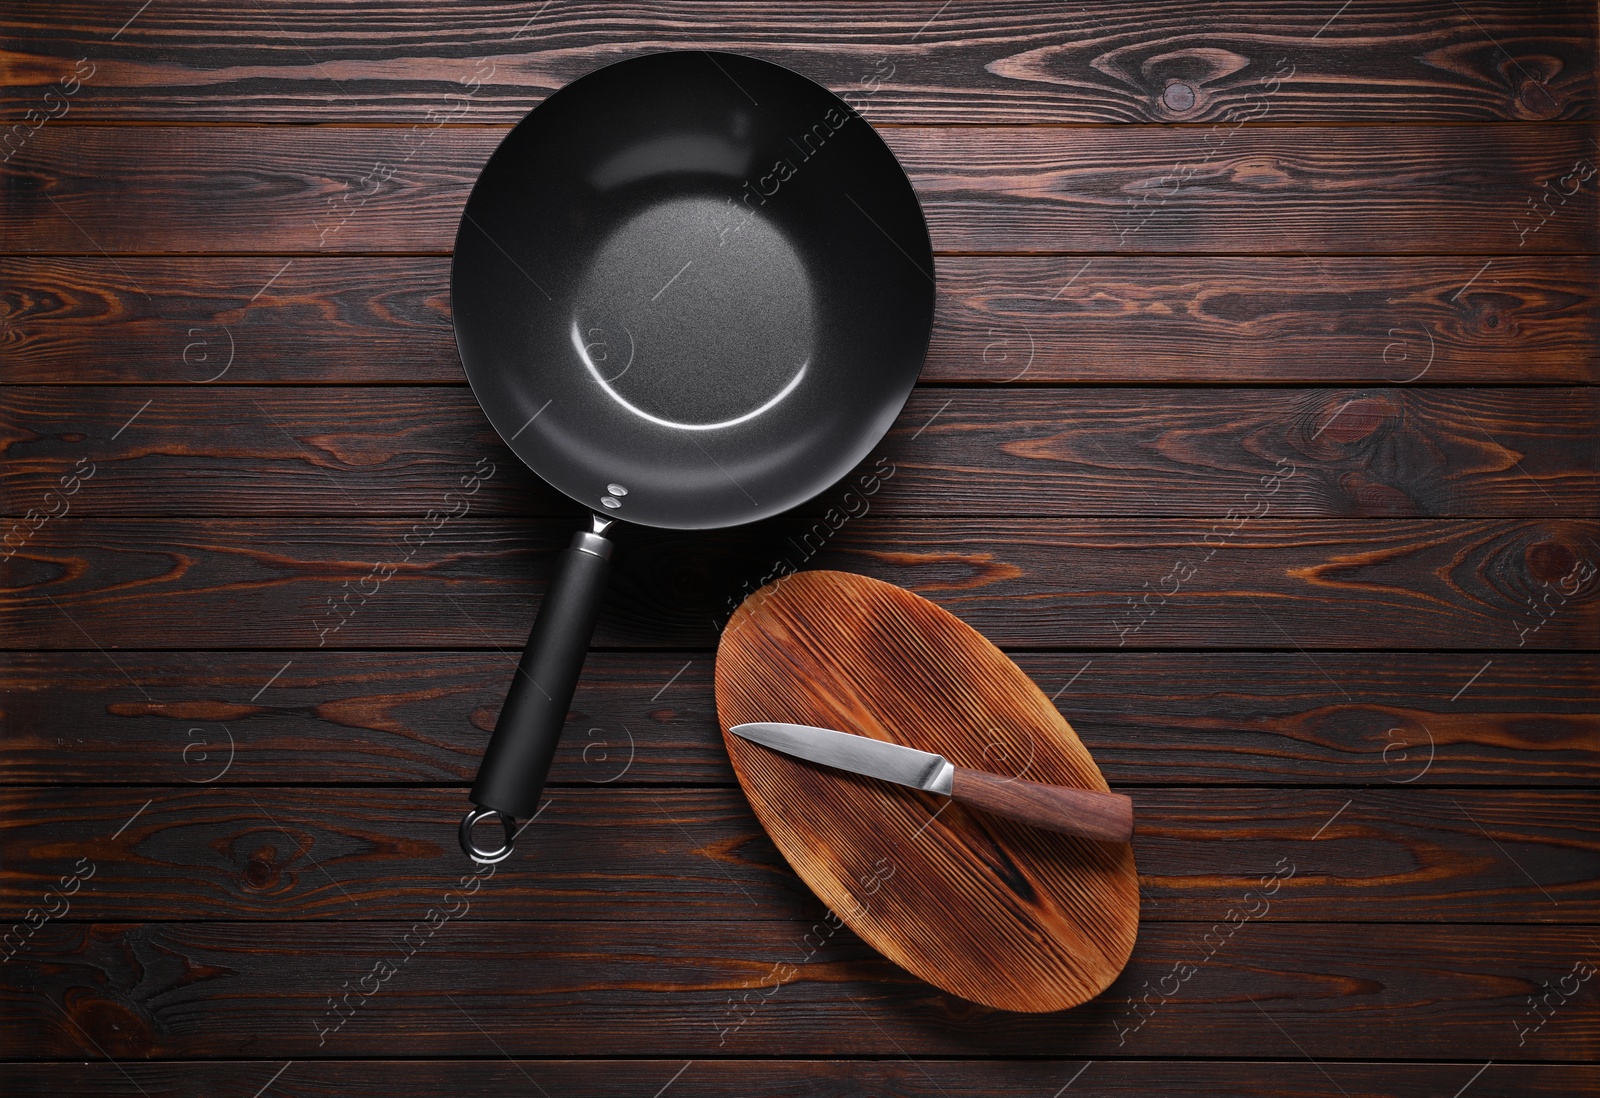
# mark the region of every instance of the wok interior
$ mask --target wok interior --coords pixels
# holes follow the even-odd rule
[[[557,93],[515,128],[487,164],[468,202],[456,243],[451,293],[458,343],[473,389],[498,432],[546,481],[587,506],[634,523],[698,529],[749,522],[781,512],[825,489],[868,454],[903,406],[926,352],[933,304],[932,258],[925,224],[906,176],[876,134],[828,91],[787,70],[750,58],[696,51],[642,57],[599,70]]]

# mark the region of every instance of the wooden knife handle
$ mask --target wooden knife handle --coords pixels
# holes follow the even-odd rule
[[[1132,800],[1126,795],[1050,785],[1003,777],[979,770],[955,767],[952,782],[953,800],[1005,817],[1050,830],[1110,842],[1129,842],[1133,831]]]

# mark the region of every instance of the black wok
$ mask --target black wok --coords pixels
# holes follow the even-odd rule
[[[544,480],[593,511],[593,522],[562,554],[474,784],[460,839],[469,857],[492,862],[510,855],[517,819],[534,815],[602,600],[613,545],[604,535],[615,520],[680,530],[733,526],[774,516],[824,491],[866,456],[894,421],[915,382],[928,346],[934,299],[933,260],[926,224],[908,179],[878,135],[836,95],[785,68],[736,55],[697,51],[656,54],[616,63],[571,83],[528,114],[498,146],[471,192],[456,239],[450,284],[455,336],[473,392],[501,438]],[[506,837],[494,850],[476,845],[473,826],[498,815]]]

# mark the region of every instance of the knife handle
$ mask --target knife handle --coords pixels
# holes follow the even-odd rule
[[[1008,818],[1049,830],[1104,841],[1121,843],[1130,841],[1133,830],[1132,800],[1125,795],[1037,783],[996,775],[983,771],[954,766],[951,797],[956,801]]]

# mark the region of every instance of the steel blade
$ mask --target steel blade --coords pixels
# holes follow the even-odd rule
[[[784,723],[759,722],[736,725],[729,730],[734,734],[789,755],[843,770],[945,795],[950,795],[953,767],[943,756],[862,736],[819,727]]]

